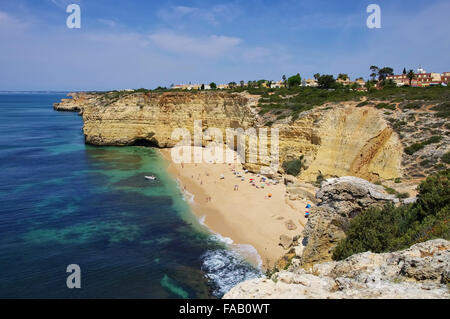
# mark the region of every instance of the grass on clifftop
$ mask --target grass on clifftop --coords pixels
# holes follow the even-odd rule
[[[284,88],[278,89],[256,88],[237,88],[229,91],[232,92],[240,92],[247,91],[248,93],[260,96],[259,104],[260,110],[260,115],[264,115],[268,113],[275,115],[281,115],[282,119],[292,114],[294,120],[298,118],[298,114],[329,102],[360,101],[363,97],[367,97],[367,101],[359,102],[358,107],[370,105],[370,101],[386,101],[386,103],[375,103],[375,107],[379,109],[395,110],[395,105],[390,103],[402,103],[402,108],[409,109],[414,109],[422,107],[424,102],[437,103],[441,102],[443,103],[434,109],[439,117],[448,117],[450,102],[450,87],[429,87],[425,88],[407,87],[385,88],[381,90],[372,89],[368,92],[353,91],[346,87],[340,87],[330,90],[318,88],[306,87]]]
[[[417,203],[396,207],[389,205],[382,209],[369,209],[351,220],[349,227],[346,231],[347,237],[339,242],[333,253],[333,260],[342,260],[354,254],[369,251],[377,253],[396,251],[405,249],[417,243],[438,238],[450,240],[450,228],[448,222],[450,218],[450,168],[428,177],[419,187],[419,193]]]

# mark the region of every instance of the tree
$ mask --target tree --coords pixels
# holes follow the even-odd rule
[[[203,83],[201,86],[201,90],[205,90],[205,85]]]
[[[235,88],[237,86],[236,82],[231,82],[228,84],[230,88]]]
[[[315,81],[316,79],[317,81],[320,77],[320,73],[318,73],[314,74]]]
[[[243,88],[245,84],[246,83],[242,80],[241,79],[240,84],[241,88]]]
[[[256,83],[259,88],[261,88],[265,85],[264,84],[268,82],[267,80],[261,79],[262,80],[258,80]]]
[[[324,89],[329,89],[334,87],[336,82],[336,81],[333,76],[334,75],[321,75],[318,80],[319,87],[323,88]]]
[[[387,80],[386,80],[382,82],[383,89],[384,88],[393,88],[397,87],[397,84],[391,79]]]
[[[395,74],[393,68],[388,67],[384,67],[378,71],[379,79],[380,81],[384,81],[385,80],[387,76]]]
[[[378,75],[379,69],[379,67],[375,66],[371,66],[370,69],[373,72],[370,75],[370,77],[373,79],[371,80],[375,80]]]
[[[283,82],[285,85],[286,87],[287,85],[287,79],[286,75],[283,75],[282,78]]]
[[[412,69],[408,72],[407,76],[409,80],[409,84],[411,87],[412,83],[412,80],[416,78],[416,75]]]
[[[288,84],[289,88],[299,86],[301,85],[301,78],[299,73],[295,75],[288,78]]]
[[[210,88],[213,89],[217,89],[217,87],[216,83],[212,82],[210,84]]]
[[[255,81],[248,81],[248,86],[249,88],[253,88],[257,86],[257,82]]]
[[[406,75],[407,73],[406,68],[403,69],[403,74]]]
[[[348,78],[349,80],[349,76],[346,74],[342,74],[341,72],[338,76],[338,80],[339,79],[346,81]]]

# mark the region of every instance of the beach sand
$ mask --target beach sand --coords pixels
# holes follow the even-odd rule
[[[194,200],[189,202],[193,211],[211,231],[232,239],[234,244],[248,244],[254,247],[261,258],[263,268],[267,269],[274,266],[275,262],[281,258],[287,251],[279,245],[281,235],[286,235],[290,237],[301,234],[306,221],[304,217],[306,202],[289,200],[286,194],[286,186],[282,184],[266,186],[258,189],[250,184],[249,180],[253,178],[258,181],[257,185],[262,186],[256,174],[249,173],[244,174],[241,164],[211,164],[207,163],[195,164],[176,164],[171,161],[171,149],[164,149],[160,152],[169,162],[169,172],[179,181],[181,189],[187,194],[194,194]],[[233,174],[233,168],[245,177],[245,182]],[[291,227],[287,227],[287,222],[291,222]],[[239,190],[233,190],[237,184]],[[267,196],[272,193],[271,199]],[[223,173],[224,179],[220,179]],[[293,223],[296,229],[292,229]]]

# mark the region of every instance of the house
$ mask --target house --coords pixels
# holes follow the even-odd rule
[[[362,87],[365,87],[366,82],[365,82],[363,78],[359,78],[353,83],[355,83]]]
[[[281,81],[276,82],[272,82],[270,85],[270,88],[283,88],[285,87],[285,83],[284,82],[280,80]]]
[[[304,81],[305,86],[308,87],[318,87],[318,81],[314,79],[308,79]]]
[[[217,84],[217,89],[224,90],[224,89],[228,89],[229,87],[229,85],[227,84],[219,84],[218,86]]]
[[[450,81],[450,72],[444,72],[441,77],[441,82],[444,83],[448,84]]]
[[[422,74],[417,74],[416,77],[418,84],[418,86],[422,86],[438,85],[441,83],[441,79],[442,77],[440,73],[420,73]]]
[[[200,84],[182,84],[180,85],[174,85],[170,88],[172,89],[189,90],[198,90],[202,87],[201,86]]]
[[[339,78],[336,81],[336,83],[343,84],[341,85],[348,86],[352,84],[352,81],[348,78],[345,79]]]
[[[271,81],[265,81],[261,83],[261,87],[264,88],[270,88],[271,86]]]
[[[411,82],[411,86],[418,87],[425,87],[435,85],[439,85],[442,83],[447,83],[450,76],[450,72],[444,72],[444,74],[437,73],[433,72],[427,72],[420,66],[415,74],[415,78]],[[400,75],[395,75],[387,76],[386,79],[394,81],[398,86],[410,85],[410,81],[406,73]]]
[[[386,77],[387,80],[391,80],[398,86],[410,85],[409,84],[409,80],[406,74],[403,74],[399,75],[391,75]]]

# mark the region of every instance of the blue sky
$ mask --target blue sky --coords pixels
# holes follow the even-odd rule
[[[420,64],[427,70],[437,72],[450,71],[450,41],[448,33],[450,29],[450,0],[346,0],[224,1],[79,0],[1,0],[0,8],[0,90],[101,90],[164,86],[174,83],[224,83],[263,79],[279,80],[283,74],[290,75],[298,73],[309,79],[315,73],[330,74],[347,73],[352,77],[368,77],[370,65],[390,66],[400,73],[405,68],[417,68]],[[368,29],[366,7],[373,2],[381,6],[382,12],[382,29]],[[66,7],[70,3],[80,4],[82,24],[81,29],[68,29]]]

